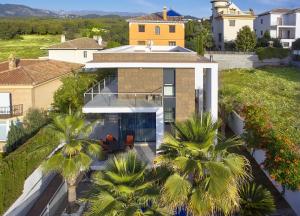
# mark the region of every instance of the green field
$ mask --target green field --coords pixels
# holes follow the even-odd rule
[[[50,45],[55,44],[60,42],[60,36],[46,35],[22,35],[22,39],[6,40],[0,40],[0,62],[3,61],[7,60],[8,56],[12,53],[14,53],[15,54],[17,58],[37,58],[41,56],[46,56],[48,51],[39,49],[42,47],[46,47]]]
[[[287,135],[300,145],[300,111],[299,113],[300,105],[300,69],[291,67],[267,67],[259,69],[253,69],[249,70],[245,69],[235,69],[223,71],[221,75],[221,95],[225,97],[227,101],[235,101],[236,103],[241,105],[246,104],[259,104],[263,106],[267,109],[274,127],[279,132]]]

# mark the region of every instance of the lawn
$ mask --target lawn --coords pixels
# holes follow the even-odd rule
[[[258,104],[263,106],[267,109],[274,127],[279,132],[288,135],[294,142],[300,145],[300,69],[289,67],[264,67],[266,68],[246,70],[248,69],[235,69],[223,71],[221,74],[221,95],[225,97],[229,101],[237,102],[235,104],[241,105],[246,104]]]
[[[37,58],[41,56],[45,56],[48,52],[46,50],[42,50],[39,48],[44,47],[46,47],[50,45],[55,44],[60,42],[60,38],[59,36],[47,35],[23,35],[21,39],[5,40],[0,40],[0,62],[3,61],[7,60],[8,56],[12,53],[13,53],[19,58]]]

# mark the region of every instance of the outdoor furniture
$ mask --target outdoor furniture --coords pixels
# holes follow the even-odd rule
[[[134,136],[132,135],[127,135],[126,138],[124,145],[125,143],[125,147],[129,147],[131,150],[134,146]]]

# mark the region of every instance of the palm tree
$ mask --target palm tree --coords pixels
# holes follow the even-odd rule
[[[91,206],[88,215],[116,215],[120,216],[147,215],[163,215],[162,210],[158,208],[158,204],[157,202],[160,192],[154,181],[148,179],[147,174],[146,164],[139,160],[135,153],[130,152],[126,154],[116,156],[108,162],[105,171],[100,172],[95,175],[96,189],[95,194],[91,200]]]
[[[269,215],[275,212],[275,207],[274,200],[270,192],[265,188],[260,185],[256,185],[256,184],[252,182],[244,185],[240,191],[240,198],[241,196],[240,204],[241,208],[240,212],[239,212],[241,216],[253,216],[251,215],[262,216]]]
[[[46,172],[56,172],[62,175],[66,182],[68,186],[68,202],[69,204],[67,210],[68,212],[72,212],[76,206],[76,189],[78,178],[81,172],[86,171],[89,167],[91,163],[92,159],[91,157],[95,157],[101,155],[101,147],[97,144],[89,139],[88,137],[92,131],[94,123],[86,123],[81,117],[79,113],[73,115],[59,115],[53,119],[53,123],[50,124],[49,128],[53,130],[61,138],[61,142],[65,145],[63,147],[43,164],[43,170]]]
[[[181,123],[174,124],[175,135],[167,134],[160,149],[161,153],[156,159],[157,165],[167,165],[175,171],[166,181],[163,188],[163,201],[172,209],[182,206],[186,206],[190,214],[197,215],[211,215],[214,213],[220,212],[225,215],[229,215],[239,208],[239,189],[244,181],[249,176],[247,170],[249,163],[245,157],[229,152],[228,149],[237,146],[241,144],[237,138],[233,138],[225,140],[217,136],[217,131],[220,125],[220,122],[213,123],[210,114],[204,113],[187,120]]]

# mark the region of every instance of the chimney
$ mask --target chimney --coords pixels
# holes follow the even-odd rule
[[[17,60],[15,56],[13,55],[15,54],[10,54],[9,59],[8,57],[8,62],[9,70],[13,70],[13,69],[17,68]]]
[[[165,20],[166,22],[167,18],[167,8],[166,5],[163,9],[163,20]]]
[[[103,42],[103,40],[101,36],[93,36],[93,39],[98,42],[99,45],[101,46]]]
[[[61,36],[61,43],[67,42],[66,41],[66,37],[63,33]]]

